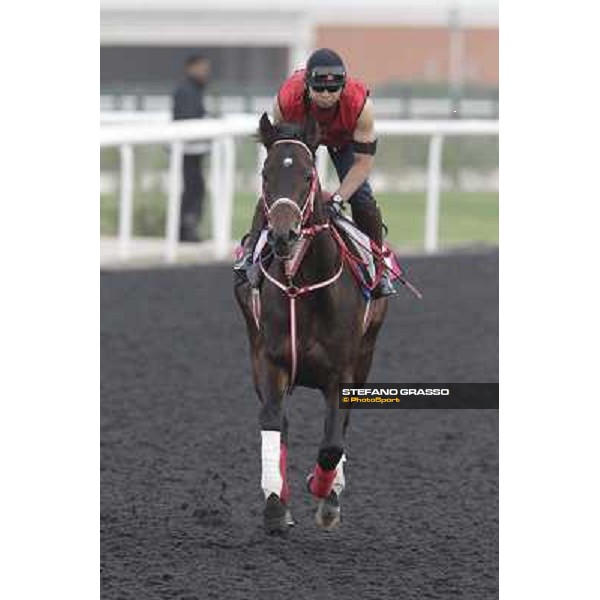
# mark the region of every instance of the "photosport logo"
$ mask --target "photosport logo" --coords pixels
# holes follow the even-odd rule
[[[343,384],[339,386],[339,407],[343,409],[368,408],[411,408],[438,409],[442,408],[453,409],[499,409],[499,383],[424,384],[408,383],[403,384],[395,383],[373,383],[363,387],[356,387],[350,384]]]

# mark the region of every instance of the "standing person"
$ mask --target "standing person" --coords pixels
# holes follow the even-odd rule
[[[181,209],[179,239],[184,242],[200,242],[198,229],[203,210],[205,191],[205,185],[202,171],[203,155],[210,149],[207,142],[187,142],[184,146],[183,169],[183,191],[181,201]],[[193,54],[186,60],[185,67],[186,76],[173,93],[173,120],[204,118],[206,113],[204,102],[205,88],[210,72],[210,63],[205,57],[199,54]]]
[[[303,69],[296,71],[282,83],[274,103],[273,114],[275,122],[303,122],[309,114],[314,116],[319,126],[320,144],[326,146],[341,183],[333,196],[333,201],[341,203],[347,201],[351,205],[353,219],[360,230],[381,246],[383,237],[381,212],[375,201],[371,187],[367,179],[373,167],[377,142],[374,129],[374,112],[368,89],[364,83],[347,75],[343,60],[334,50],[323,48],[312,53]],[[243,245],[244,254],[234,265],[234,270],[242,275],[251,264],[253,249],[266,222],[260,201],[256,209],[251,230],[244,240]],[[386,270],[373,294],[375,298],[396,294]]]

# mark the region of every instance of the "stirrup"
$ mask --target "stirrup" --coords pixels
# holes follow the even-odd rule
[[[241,244],[239,248],[236,252],[236,255],[232,267],[234,271],[246,271],[252,264],[252,258],[253,252],[252,248],[244,248]]]
[[[249,283],[252,288],[258,289],[262,282],[263,276],[259,264],[253,262],[253,252],[249,251],[241,256],[234,263],[232,268],[238,285],[246,283]]]
[[[233,263],[232,268],[234,271],[238,271],[245,272],[252,264],[252,259],[251,255],[243,255]]]
[[[376,299],[395,295],[398,293],[392,282],[391,282],[387,273],[384,273],[381,278],[376,287],[372,291],[372,298]]]

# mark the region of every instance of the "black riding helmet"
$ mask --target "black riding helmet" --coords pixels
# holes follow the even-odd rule
[[[326,88],[337,89],[344,86],[346,81],[346,72],[344,64],[341,58],[335,51],[325,48],[321,48],[312,53],[306,64],[306,84],[317,91],[321,91]]]

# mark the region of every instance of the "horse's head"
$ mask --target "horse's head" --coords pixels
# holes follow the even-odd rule
[[[318,134],[316,122],[311,117],[303,126],[286,123],[272,125],[265,112],[260,119],[259,137],[267,150],[267,155],[262,172],[263,184],[263,202],[269,228],[268,239],[276,257],[284,259],[289,258],[294,243],[299,239],[303,225],[308,221],[314,208],[315,196],[318,192],[318,179],[314,160],[314,156],[318,142]]]

